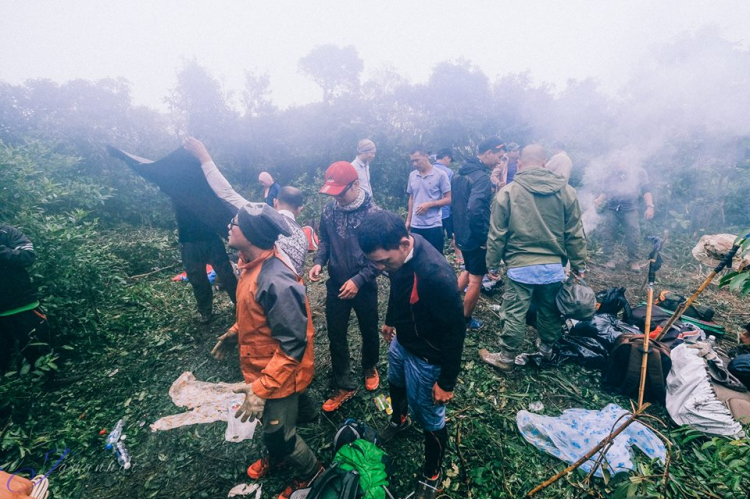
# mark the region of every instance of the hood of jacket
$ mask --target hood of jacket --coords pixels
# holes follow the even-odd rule
[[[480,161],[478,157],[474,156],[468,158],[464,164],[460,168],[458,173],[461,175],[468,175],[477,171],[483,171],[489,173],[489,169]]]
[[[551,171],[540,167],[522,171],[516,174],[514,181],[532,193],[539,195],[551,195],[557,193],[567,185],[567,181],[564,177],[557,175]]]

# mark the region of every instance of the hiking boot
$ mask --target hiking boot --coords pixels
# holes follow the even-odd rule
[[[467,327],[469,330],[476,331],[482,328],[483,326],[483,321],[477,319],[473,317],[471,317],[467,323]]]
[[[378,433],[378,437],[381,443],[383,444],[388,442],[394,438],[399,434],[411,427],[412,423],[411,419],[407,416],[402,416],[401,424],[397,424],[392,421],[389,421],[388,425],[384,428]]]
[[[338,410],[343,404],[345,402],[352,398],[356,394],[356,390],[352,390],[338,389],[322,406],[323,411],[329,413]]]
[[[609,260],[611,261],[607,261],[604,265],[605,268],[609,270],[615,270],[616,268],[616,262],[613,260]]]
[[[198,321],[201,324],[206,324],[210,323],[213,319],[213,315],[210,311],[209,313],[200,313]]]
[[[506,373],[512,372],[515,366],[515,360],[512,355],[503,351],[492,353],[485,349],[481,349],[478,353],[482,361]]]
[[[310,477],[306,479],[302,479],[298,477],[294,477],[291,482],[278,497],[278,499],[289,499],[296,490],[310,488],[315,479],[323,473],[324,469],[322,464],[318,463],[318,468],[316,472]]]
[[[539,352],[545,360],[551,360],[553,355],[553,345],[543,342],[539,337],[536,341],[536,346]]]
[[[630,264],[630,270],[635,273],[640,273],[640,269],[641,271],[640,265],[636,262],[634,262]]]
[[[320,413],[317,408],[311,407],[309,410],[301,411],[298,414],[296,425],[298,426],[307,424],[312,423],[318,420]]]
[[[443,474],[439,473],[433,478],[423,477],[419,480],[412,499],[434,499],[443,492],[441,481],[442,475]]]
[[[274,465],[270,462],[270,456],[265,452],[262,457],[249,466],[247,470],[247,474],[251,479],[256,480],[263,478],[273,471],[286,469],[287,465],[284,461]]]
[[[376,367],[371,368],[373,369],[368,369],[365,373],[365,387],[367,391],[372,391],[376,390],[379,386],[380,378]]]

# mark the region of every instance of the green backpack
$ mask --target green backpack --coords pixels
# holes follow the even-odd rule
[[[386,499],[386,488],[389,484],[384,462],[385,453],[374,444],[366,440],[360,439],[341,447],[334,458],[333,465],[314,481],[309,493],[306,499]]]

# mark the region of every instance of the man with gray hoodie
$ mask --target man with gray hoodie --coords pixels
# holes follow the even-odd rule
[[[537,328],[540,339],[537,343],[540,352],[547,357],[551,356],[553,343],[561,336],[562,321],[554,300],[565,279],[564,267],[569,260],[573,272],[583,277],[585,271],[586,247],[580,209],[575,190],[567,184],[567,179],[544,168],[546,155],[541,145],[533,144],[523,148],[514,182],[507,185],[498,192],[493,201],[487,247],[487,266],[493,279],[500,278],[499,268],[504,263],[508,269],[502,308],[504,324],[500,337],[500,350],[496,354],[481,349],[479,354],[483,361],[505,372],[511,372],[514,367],[514,358],[524,338],[526,328],[525,317],[532,301],[537,305]]]

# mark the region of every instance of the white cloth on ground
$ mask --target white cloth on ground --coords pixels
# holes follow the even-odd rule
[[[666,391],[666,407],[671,417],[677,424],[690,426],[702,432],[716,435],[731,436],[738,436],[742,434],[742,427],[732,416],[728,409],[716,396],[710,382],[704,358],[700,354],[700,350],[682,344],[671,350],[672,369],[667,377]]]
[[[191,372],[185,372],[174,381],[169,390],[169,394],[174,404],[179,407],[187,407],[190,411],[161,418],[149,426],[152,431],[168,430],[187,425],[209,423],[227,420],[227,408],[232,404],[241,404],[244,400],[244,394],[233,393],[234,389],[244,386],[244,382],[234,383],[214,383],[198,381]]]
[[[613,429],[616,420],[628,412],[615,404],[610,404],[599,411],[573,408],[566,410],[558,417],[545,416],[522,410],[517,413],[517,425],[524,438],[532,445],[568,463],[574,463],[592,449],[627,420],[627,416],[621,418]],[[648,457],[652,459],[658,458],[665,463],[666,449],[661,440],[648,428],[636,421],[631,424],[615,439],[605,458],[607,468],[611,474],[635,469],[630,448],[635,445]],[[597,453],[591,458],[580,467],[586,471],[590,471],[598,456]],[[602,477],[602,470],[600,466],[594,475]]]

